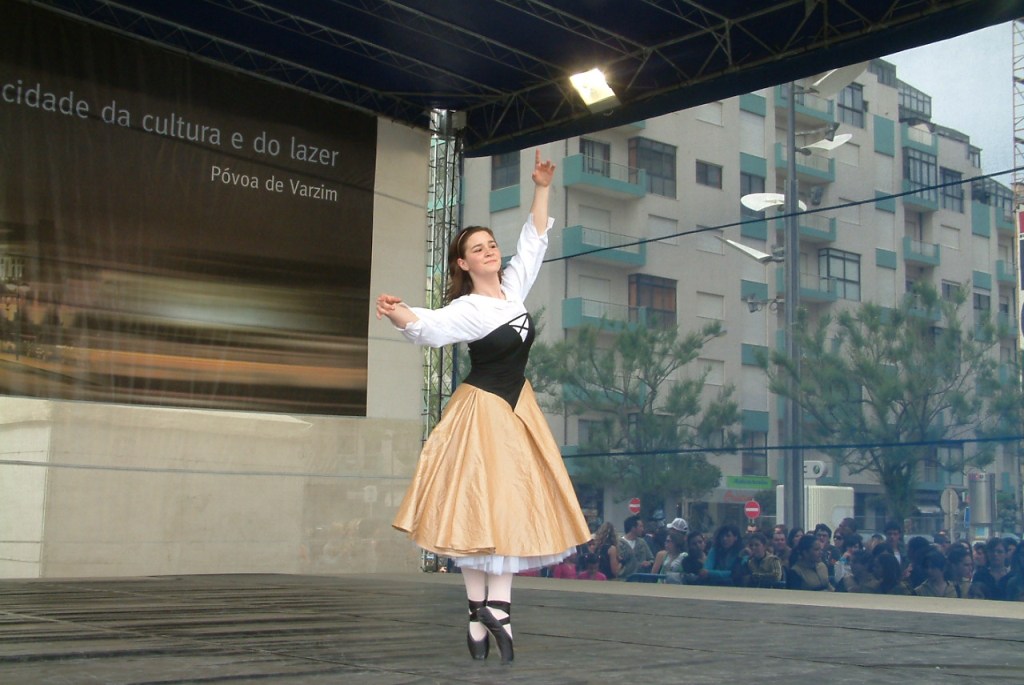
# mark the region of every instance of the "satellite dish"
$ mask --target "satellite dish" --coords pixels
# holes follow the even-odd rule
[[[803,86],[805,90],[824,98],[832,97],[859,76],[868,67],[868,62],[863,62],[835,69],[807,78]]]
[[[754,211],[760,212],[772,207],[783,207],[785,204],[785,196],[780,193],[753,193],[741,197],[741,204]],[[807,211],[807,205],[801,201],[798,201],[798,205],[801,211]]]
[[[802,149],[816,148],[826,151],[831,151],[839,147],[852,139],[852,134],[846,133],[834,136],[833,140],[822,139],[810,144],[802,146]]]

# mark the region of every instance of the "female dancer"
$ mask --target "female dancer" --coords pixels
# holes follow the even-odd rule
[[[487,658],[491,633],[506,665],[514,659],[510,618],[512,574],[558,562],[590,537],[558,448],[523,373],[536,330],[523,302],[538,274],[547,245],[549,187],[556,167],[550,162],[542,162],[538,150],[532,177],[535,186],[531,212],[520,235],[516,254],[503,270],[500,252],[490,229],[474,225],[459,232],[449,247],[447,305],[436,310],[406,306],[399,297],[383,293],[377,298],[376,317],[387,317],[411,342],[436,347],[467,341],[472,370],[452,396],[440,420],[425,444],[414,476],[393,524],[425,549],[452,557],[461,569],[469,602],[468,648],[473,659]]]

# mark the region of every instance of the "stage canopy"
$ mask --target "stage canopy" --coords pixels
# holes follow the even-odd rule
[[[35,0],[35,4],[209,61],[417,127],[428,127],[430,109],[454,110],[465,114],[464,147],[469,156],[491,155],[653,117],[944,39],[1024,15],[1023,0],[702,0],[280,0]],[[603,68],[621,104],[617,108],[596,114],[589,112],[570,85],[569,75],[595,67]]]

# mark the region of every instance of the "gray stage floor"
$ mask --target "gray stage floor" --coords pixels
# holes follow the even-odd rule
[[[871,685],[879,683],[1024,683],[1024,605],[972,601],[610,583],[517,578],[512,601],[517,658],[511,667],[470,660],[465,646],[464,599],[460,577],[441,574],[318,577],[277,575],[241,575],[59,580],[0,580],[0,681],[3,685],[102,683],[133,684],[152,683],[393,684],[416,683],[625,683],[629,685],[680,683]]]

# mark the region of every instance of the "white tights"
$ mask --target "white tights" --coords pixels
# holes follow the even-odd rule
[[[511,602],[511,594],[513,574],[507,573],[499,575],[486,573],[478,569],[463,568],[462,572],[468,600],[473,601],[482,601],[486,600]],[[480,623],[469,623],[470,633],[474,640],[481,640],[487,633],[487,629]],[[502,610],[491,608],[490,610],[496,618],[502,619],[508,615]],[[506,625],[505,628],[511,637],[511,625]]]

